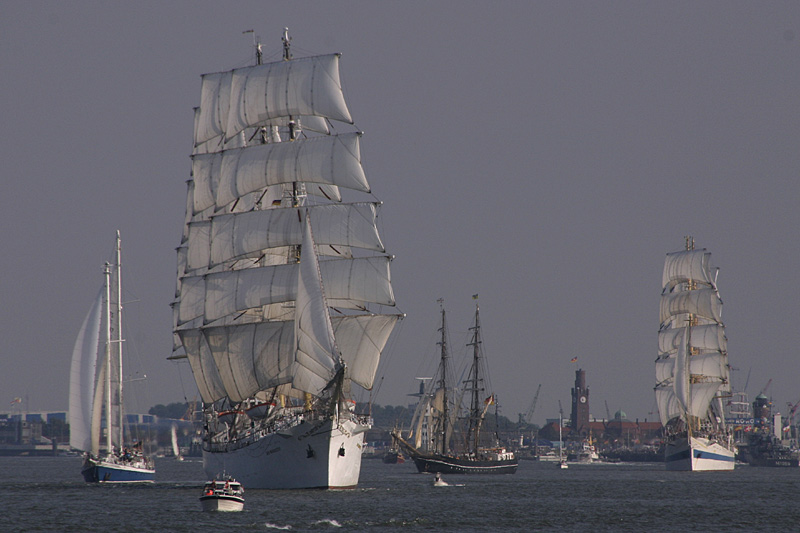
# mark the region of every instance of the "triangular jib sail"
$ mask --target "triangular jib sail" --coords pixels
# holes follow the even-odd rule
[[[70,375],[69,404],[70,446],[81,451],[92,451],[91,434],[94,393],[97,370],[98,355],[105,346],[101,346],[100,335],[103,318],[104,291],[100,290],[90,310],[85,317],[75,343],[71,362]],[[95,447],[94,454],[98,453]]]

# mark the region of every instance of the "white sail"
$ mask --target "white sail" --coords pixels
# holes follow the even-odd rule
[[[702,250],[689,250],[671,253],[667,254],[662,279],[662,286],[671,288],[680,283],[685,283],[691,281],[704,284],[710,287],[715,287],[709,264],[711,254],[704,249]]]
[[[660,418],[662,425],[666,425],[670,420],[684,415],[684,411],[681,406],[670,383],[668,386],[660,386],[655,388],[656,401]]]
[[[187,330],[180,333],[204,402],[212,402],[228,396],[234,401],[241,401],[261,390],[266,390],[292,381],[292,365],[294,361],[294,320],[286,321],[262,322],[233,326],[211,327],[200,330]],[[397,315],[358,315],[332,318],[331,322],[338,347],[348,368],[348,378],[367,389],[372,388],[381,353],[396,322],[401,318]]]
[[[211,220],[201,220],[187,225],[188,231],[188,236],[186,250],[186,259],[185,270],[196,270],[202,268],[208,269],[210,263],[211,233],[211,228],[212,224]]]
[[[661,299],[660,314],[660,319],[662,324],[676,317],[683,315],[691,314],[717,322],[721,322],[721,311],[722,303],[715,289],[698,289],[694,290],[668,293],[663,295]]]
[[[655,365],[656,369],[656,385],[665,385],[669,384],[670,387],[675,374],[676,355],[672,355],[671,356],[659,357],[656,361]]]
[[[708,381],[716,384],[717,389],[720,387],[722,380],[727,380],[729,374],[726,359],[726,357],[719,353],[709,353],[707,354],[698,354],[690,356],[689,367],[690,375],[698,376],[702,376]]]
[[[717,380],[710,382],[701,382],[692,384],[691,392],[692,396],[691,403],[691,414],[699,418],[708,417],[709,409],[713,399],[720,389],[720,384]]]
[[[365,176],[360,157],[360,133],[354,132],[340,135],[317,137],[310,139],[253,145],[243,148],[193,156],[192,170],[195,183],[194,212],[199,212],[214,206],[219,209],[250,193],[275,185],[306,182],[341,187],[369,193],[370,188]]]
[[[210,403],[225,397],[226,391],[212,352],[201,330],[197,329],[187,329],[178,332],[180,340],[192,369],[202,401]]]
[[[74,346],[70,370],[69,406],[70,446],[80,451],[91,451],[91,422],[92,418],[95,380],[99,347],[103,305],[103,291],[101,290],[83,322]]]
[[[690,342],[690,348],[696,351],[703,352],[718,352],[722,353],[727,352],[727,341],[724,328],[719,324],[712,324],[700,325],[693,327]],[[681,341],[681,336],[682,328],[676,329],[667,329],[659,331],[659,353],[662,354],[676,352]]]
[[[179,309],[179,325],[202,316],[209,323],[229,315],[269,304],[293,301],[297,296],[297,275],[299,268],[297,264],[285,264],[209,274],[205,276],[189,276],[182,279]],[[320,266],[324,286],[331,303],[343,307],[351,307],[368,302],[394,306],[394,298],[391,286],[389,270],[390,257],[381,256],[360,258],[323,261]]]
[[[192,222],[189,226],[189,242],[188,269],[210,268],[237,258],[258,257],[263,250],[301,244],[303,233],[299,208],[278,208],[215,216],[209,221]],[[329,245],[340,248],[353,247],[381,252],[385,251],[376,227],[376,209],[374,203],[355,203],[351,204],[329,204],[309,207],[312,217],[312,227],[317,245]]]
[[[208,347],[217,368],[226,396],[234,402],[239,402],[261,391],[286,383],[290,383],[292,379],[291,373],[293,360],[293,336],[290,328],[286,328],[282,322],[265,322],[257,324],[250,324],[239,326],[213,327],[204,329],[203,334],[208,343]],[[293,322],[289,323],[293,327]]]
[[[313,239],[310,220],[306,211],[305,216],[305,227],[300,264],[297,281],[296,309],[294,330],[295,338],[295,352],[293,373],[293,388],[319,395],[332,379],[339,365],[340,357],[332,327],[322,283],[322,277]]]
[[[339,54],[331,54],[286,61],[282,61],[233,70],[230,93],[230,106],[225,134],[229,138],[248,127],[258,126],[274,118],[290,116],[320,116],[347,123],[353,122],[344,100],[339,75]]]
[[[198,145],[214,138],[221,138],[225,133],[230,107],[231,84],[233,71],[208,74],[201,76],[201,103],[196,114],[194,144]]]
[[[689,412],[691,401],[691,393],[689,383],[689,375],[687,346],[686,331],[684,328],[681,342],[678,349],[675,362],[673,383],[674,385],[675,396],[680,406],[683,413]]]
[[[401,316],[397,315],[354,315],[356,316],[332,318],[333,329],[342,358],[347,366],[347,376],[354,382],[367,389],[372,389],[382,351],[394,327]]]
[[[171,443],[172,447],[173,455],[178,458],[180,457],[180,450],[178,445],[177,432],[177,428],[174,422],[171,426]]]

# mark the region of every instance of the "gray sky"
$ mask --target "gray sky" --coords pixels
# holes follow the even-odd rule
[[[345,95],[357,126],[365,132],[361,155],[374,192],[383,202],[381,234],[394,260],[392,273],[397,301],[408,317],[396,331],[378,373],[385,377],[375,400],[381,404],[405,404],[418,376],[433,372],[439,297],[446,299],[453,351],[461,356],[474,307],[471,295],[479,292],[485,347],[503,413],[513,418],[528,407],[538,384],[543,383],[534,422],[557,415],[559,399],[567,410],[577,357],[587,375],[593,416],[622,408],[630,418],[656,419],[653,384],[663,254],[680,249],[690,233],[717,265],[735,387],[754,395],[767,384],[779,410],[800,399],[797,265],[800,187],[800,4],[793,2],[232,2],[28,2],[6,2],[0,10],[0,156],[3,188],[0,278],[0,403],[27,396],[30,409],[66,409],[71,351],[78,329],[102,281],[102,264],[111,254],[116,229],[123,237],[123,280],[129,301],[125,315],[131,372],[149,376],[137,383],[137,410],[198,395],[187,364],[169,363],[176,248],[180,239],[192,136],[192,108],[199,104],[200,75],[252,63],[252,37],[241,32],[254,28],[270,54],[279,52],[282,27],[290,27],[295,56],[339,51]]]

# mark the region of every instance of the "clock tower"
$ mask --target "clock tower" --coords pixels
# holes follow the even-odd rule
[[[575,434],[583,436],[588,435],[590,430],[589,421],[589,403],[588,399],[589,393],[585,380],[585,371],[579,368],[576,372],[575,382],[575,386],[572,390],[572,400],[571,427]]]

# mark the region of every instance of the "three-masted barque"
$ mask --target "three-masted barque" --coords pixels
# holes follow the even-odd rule
[[[660,311],[659,349],[656,361],[656,382],[655,391],[660,417],[666,433],[666,469],[684,471],[733,470],[735,453],[730,428],[726,427],[722,399],[730,396],[729,370],[725,329],[721,319],[722,302],[717,287],[717,270],[710,266],[710,253],[705,249],[695,249],[693,238],[687,237],[685,250],[667,254],[664,267]]]
[[[361,132],[355,131],[339,80],[339,53],[293,59],[287,30],[284,34],[282,60],[264,63],[258,43],[256,65],[202,76],[200,106],[196,109],[191,178],[188,185],[185,228],[178,251],[178,279],[174,312],[177,358],[188,358],[203,402],[204,427],[203,462],[208,479],[223,471],[253,489],[346,488],[358,484],[364,435],[371,426],[369,415],[357,412],[350,386],[372,387],[381,353],[401,314],[383,311],[396,305],[390,279],[390,261],[375,225],[379,203],[373,199],[360,158]],[[364,201],[344,200],[344,195],[363,196]]]

